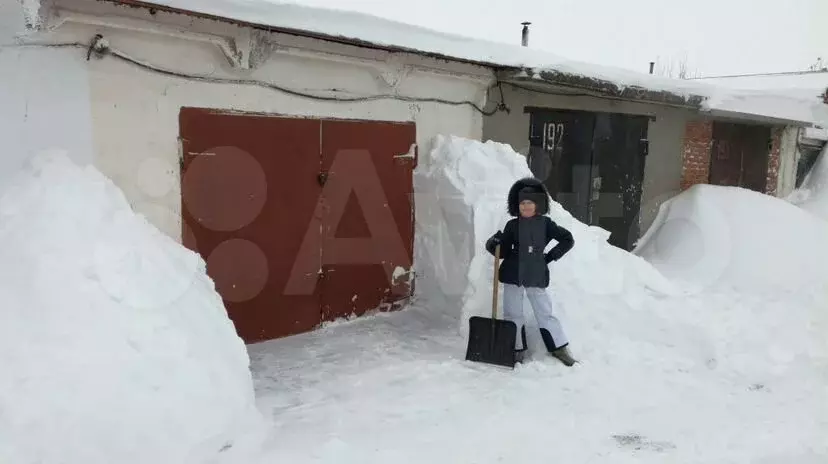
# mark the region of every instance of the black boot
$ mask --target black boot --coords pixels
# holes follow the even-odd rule
[[[516,363],[523,363],[524,361],[528,345],[527,344],[527,339],[526,335],[525,326],[521,326],[520,333],[523,348],[515,351],[515,359]]]
[[[551,355],[559,360],[564,364],[569,367],[570,367],[577,363],[578,361],[574,359],[568,349],[566,345],[555,350],[551,351]]]

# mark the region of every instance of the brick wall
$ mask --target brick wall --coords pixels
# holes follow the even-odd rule
[[[711,121],[695,121],[687,124],[685,130],[682,169],[681,189],[684,190],[696,184],[709,184],[710,164],[710,155],[712,144],[712,133],[713,125]],[[772,128],[772,145],[768,160],[768,166],[765,193],[775,196],[777,192],[780,165],[781,145],[784,127],[779,126]]]
[[[681,189],[684,190],[696,184],[705,184],[709,182],[710,153],[712,144],[712,131],[713,127],[711,121],[695,121],[687,124],[685,129],[683,158],[682,163],[682,172]]]
[[[781,143],[784,130],[784,127],[774,127],[772,130],[772,143],[771,150],[768,161],[768,169],[766,185],[766,193],[773,196],[776,196],[778,184],[778,179],[780,164]]]

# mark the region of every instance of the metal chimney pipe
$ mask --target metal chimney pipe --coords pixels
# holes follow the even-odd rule
[[[531,25],[531,22],[522,22],[523,27],[522,32],[522,46],[527,47],[528,47],[529,41],[529,27],[527,26]]]
[[[654,72],[654,68],[655,62],[651,62],[649,63],[650,65],[649,70],[649,74],[653,74]]]

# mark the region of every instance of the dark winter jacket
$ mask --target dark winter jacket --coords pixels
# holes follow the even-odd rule
[[[508,200],[508,211],[514,218],[508,221],[503,231],[499,231],[486,242],[486,250],[494,254],[497,243],[501,245],[500,256],[503,261],[500,266],[499,277],[500,282],[527,287],[548,287],[550,278],[548,263],[561,259],[574,245],[574,238],[570,232],[557,224],[548,216],[549,208],[549,196],[545,187],[538,179],[526,178],[516,182],[510,190]],[[520,217],[519,204],[523,199],[531,199],[536,205],[536,216],[528,218]],[[547,253],[543,252],[552,239],[558,243]]]

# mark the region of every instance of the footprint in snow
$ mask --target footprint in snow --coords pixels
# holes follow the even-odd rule
[[[662,442],[650,441],[647,438],[637,434],[627,434],[623,435],[612,435],[620,447],[638,451],[643,450],[662,452],[677,448],[672,442]]]

